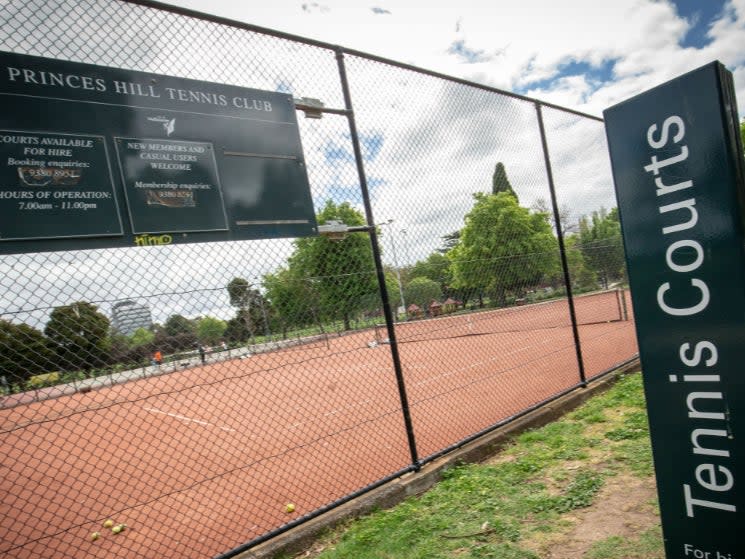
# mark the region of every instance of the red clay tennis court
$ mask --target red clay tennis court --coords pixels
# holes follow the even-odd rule
[[[315,343],[227,361],[1,410],[0,417],[3,457],[0,554],[14,558],[133,557],[202,558],[218,555],[408,467],[411,461],[389,346],[375,342],[375,331],[371,329]],[[543,303],[400,324],[397,335],[419,458],[425,458],[555,395],[579,383],[577,357],[566,299]],[[587,379],[633,357],[637,351],[632,318],[626,320],[627,296],[614,291],[575,299],[578,327]],[[100,527],[106,518],[128,525],[126,531],[113,536]],[[103,537],[92,543],[89,535],[98,529]],[[297,505],[293,513],[284,511],[287,501]]]

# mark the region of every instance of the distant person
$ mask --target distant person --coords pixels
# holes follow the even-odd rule
[[[153,361],[155,365],[160,366],[162,362],[162,353],[158,350],[154,352],[153,357]]]
[[[206,355],[204,346],[202,344],[198,344],[198,349],[200,357],[202,364],[206,364]]]

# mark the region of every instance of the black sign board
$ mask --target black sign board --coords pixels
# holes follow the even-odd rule
[[[27,240],[74,237],[122,236],[123,232],[104,138],[100,136],[73,135],[0,129],[0,236],[4,240]],[[85,219],[68,219],[74,215],[85,215]]]
[[[212,143],[146,139],[116,138],[116,144],[123,183],[133,229],[135,234],[166,233],[177,233],[227,230],[227,224]]]
[[[645,387],[666,552],[668,558],[738,559],[745,558],[745,446],[741,437],[745,435],[745,223],[743,157],[731,74],[720,63],[712,63],[604,111],[623,234]]]
[[[281,93],[9,53],[0,54],[0,253],[26,252],[208,241],[307,236],[316,234],[316,223],[292,96]]]

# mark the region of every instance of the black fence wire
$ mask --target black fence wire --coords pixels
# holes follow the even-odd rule
[[[3,51],[291,94],[297,100],[299,128],[317,223],[340,222],[358,229],[337,239],[322,236],[0,255],[0,440],[2,444],[0,555],[21,558],[137,557],[178,558],[230,557],[397,477],[633,359],[637,352],[620,231],[602,121],[581,113],[346,49],[146,1],[8,0],[0,5],[0,47]],[[323,101],[321,112],[308,111],[309,98]],[[6,115],[0,110],[0,134],[9,134]]]

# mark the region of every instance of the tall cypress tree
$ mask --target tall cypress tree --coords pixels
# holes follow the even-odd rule
[[[507,192],[513,195],[517,199],[518,199],[517,195],[513,189],[511,184],[508,178],[504,164],[501,161],[496,164],[492,180],[492,194],[496,195],[501,192]]]

